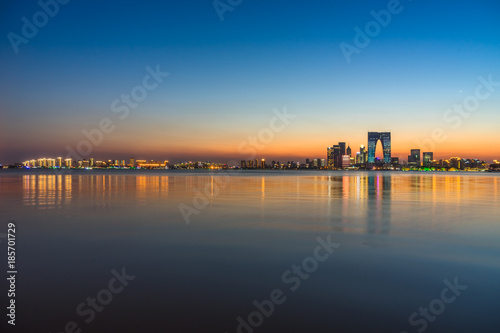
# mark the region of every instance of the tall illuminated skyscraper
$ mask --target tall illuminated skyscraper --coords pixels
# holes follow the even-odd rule
[[[328,168],[342,168],[342,156],[346,154],[346,143],[344,142],[339,142],[339,144],[327,148],[327,154]]]
[[[327,167],[330,169],[334,167],[334,147],[327,147]]]
[[[372,164],[375,163],[375,156],[376,146],[379,140],[381,141],[383,150],[384,160],[384,164],[391,164],[391,132],[368,132],[368,160],[367,162]]]

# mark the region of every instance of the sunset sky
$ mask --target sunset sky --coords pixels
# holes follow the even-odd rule
[[[355,26],[365,32],[365,25],[375,19],[369,12],[386,10],[392,1],[282,1],[244,0],[230,11],[224,12],[221,20],[211,0],[159,1],[72,1],[59,7],[58,12],[15,52],[9,32],[22,37],[23,16],[33,23],[33,15],[42,10],[36,1],[21,0],[0,5],[0,71],[0,163],[13,163],[32,158],[67,156],[67,145],[76,150],[79,143],[86,139],[82,132],[98,128],[102,119],[109,118],[115,129],[103,134],[101,142],[91,145],[92,153],[84,157],[124,159],[134,156],[139,159],[227,161],[249,159],[248,149],[241,149],[251,137],[267,131],[277,109],[296,116],[257,149],[257,156],[281,161],[326,158],[326,147],[341,141],[349,142],[354,154],[361,144],[367,145],[367,131],[392,131],[393,156],[406,159],[411,148],[434,151],[435,158],[458,156],[491,160],[500,158],[500,5],[497,1],[453,1],[433,2],[424,0],[402,1],[389,23],[377,33],[347,61],[340,46],[343,42],[355,46]],[[169,72],[123,120],[115,108],[126,105],[119,99],[143,84],[148,68]],[[479,85],[481,94],[490,93],[471,112],[447,113],[454,105],[473,100]],[[437,128],[447,137],[431,147],[418,143],[430,139]],[[484,86],[479,77],[499,83]],[[157,82],[151,77],[146,83],[152,85]]]

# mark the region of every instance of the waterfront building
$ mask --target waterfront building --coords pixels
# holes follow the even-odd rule
[[[373,164],[375,163],[375,158],[376,146],[379,140],[381,142],[383,151],[383,164],[391,164],[391,132],[368,132],[368,163]]]

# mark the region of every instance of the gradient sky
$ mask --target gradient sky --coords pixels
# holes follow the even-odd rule
[[[15,53],[7,35],[11,32],[22,36],[23,16],[31,20],[40,8],[36,1],[21,0],[0,5],[0,135],[0,163],[20,162],[29,158],[67,156],[66,145],[75,148],[84,138],[82,131],[97,128],[101,119],[110,118],[116,127],[112,133],[104,134],[102,143],[92,146],[92,154],[84,157],[124,159],[134,156],[138,159],[199,160],[225,161],[247,159],[249,154],[238,151],[238,146],[268,126],[275,109],[286,110],[297,117],[258,152],[258,156],[283,161],[326,157],[326,147],[341,141],[348,141],[354,153],[367,143],[367,131],[391,130],[393,139],[393,155],[406,159],[411,148],[419,148],[417,141],[428,139],[435,128],[442,128],[448,138],[432,148],[437,158],[453,156],[500,159],[500,86],[455,128],[443,119],[446,110],[474,95],[479,75],[500,82],[500,4],[496,1],[451,1],[407,0],[400,2],[403,8],[359,54],[353,54],[351,63],[347,63],[339,46],[343,42],[354,45],[354,27],[364,28],[373,18],[369,12],[386,9],[389,1],[281,1],[245,0],[221,21],[211,1],[123,1],[111,3],[73,0],[59,8],[59,12]],[[111,103],[142,83],[147,66],[158,66],[169,75],[122,121],[111,109]]]

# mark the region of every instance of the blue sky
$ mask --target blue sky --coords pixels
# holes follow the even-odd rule
[[[259,152],[263,157],[293,159],[324,157],[327,146],[339,141],[349,141],[355,152],[366,140],[367,130],[392,130],[394,154],[403,158],[418,140],[428,137],[434,128],[443,128],[448,134],[447,141],[436,146],[435,156],[464,155],[489,159],[500,158],[500,150],[492,143],[500,139],[498,128],[500,91],[494,92],[456,131],[443,121],[443,113],[455,103],[461,103],[478,85],[478,76],[500,78],[500,5],[497,1],[455,2],[401,1],[402,11],[392,17],[391,22],[347,63],[339,46],[342,42],[353,44],[354,27],[364,28],[373,18],[370,14],[387,8],[388,1],[276,1],[244,0],[221,21],[211,1],[125,1],[110,3],[72,1],[59,7],[59,12],[15,53],[7,35],[11,32],[21,35],[23,15],[31,20],[40,7],[36,1],[19,1],[1,5],[0,24],[0,67],[2,78],[0,85],[0,162],[9,163],[44,155],[59,156],[66,154],[65,145],[75,146],[84,138],[80,131],[93,129],[104,116],[115,120],[116,129],[93,147],[92,155],[98,158],[127,158],[132,155],[143,158],[241,160],[237,145],[269,124],[273,109],[285,107],[298,117]],[[157,66],[171,74],[122,122],[110,110],[110,103],[142,82],[147,66]]]

